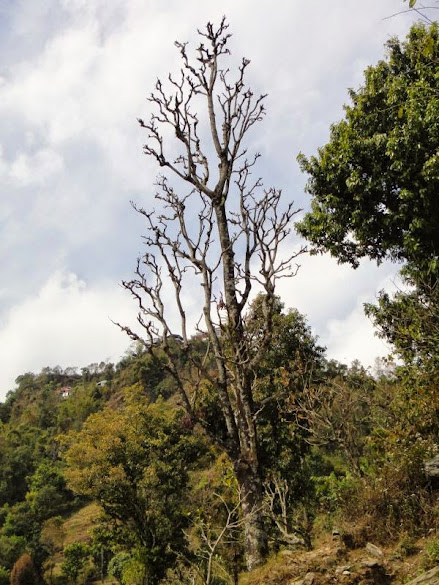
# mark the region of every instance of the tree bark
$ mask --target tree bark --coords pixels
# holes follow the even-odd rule
[[[256,473],[247,465],[242,462],[236,462],[235,467],[235,471],[238,483],[242,491],[243,496],[242,501],[242,508],[244,527],[244,543],[247,569],[250,571],[260,565],[267,554],[268,550],[267,535],[263,525],[262,499],[263,495],[261,480],[258,473]]]

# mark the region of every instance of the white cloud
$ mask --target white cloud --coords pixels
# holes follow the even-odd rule
[[[373,366],[377,358],[387,356],[390,349],[386,343],[375,335],[375,331],[372,324],[364,315],[363,303],[367,299],[360,299],[354,309],[347,317],[338,320],[334,319],[329,320],[325,334],[321,338],[322,344],[328,346],[328,357],[335,359],[343,363],[348,364],[355,360],[359,360],[366,367]]]
[[[375,336],[375,332],[371,321],[364,313],[363,303],[376,303],[378,292],[384,289],[391,292],[396,288],[395,282],[398,267],[387,262],[379,266],[367,261],[362,262],[356,271],[348,265],[339,265],[336,260],[327,255],[315,256],[304,255],[297,259],[301,266],[297,275],[293,279],[281,281],[278,291],[286,306],[296,308],[305,315],[313,330],[319,337],[319,342],[327,348],[328,357],[344,362],[350,362],[357,359],[367,366],[373,365],[375,358],[388,354],[388,348],[384,342]]]
[[[148,116],[149,107],[145,99],[158,77],[179,69],[178,53],[173,45],[174,39],[195,41],[196,29],[209,20],[217,22],[225,12],[229,20],[235,61],[243,55],[251,58],[250,82],[255,91],[268,92],[268,116],[261,127],[252,129],[250,140],[264,155],[259,171],[267,185],[283,186],[286,199],[295,197],[299,206],[308,205],[295,159],[298,152],[311,153],[327,139],[329,124],[341,115],[341,104],[347,100],[346,87],[361,84],[363,67],[383,56],[383,43],[391,33],[404,34],[410,21],[403,18],[382,20],[401,6],[400,0],[373,0],[362,4],[350,0],[305,2],[281,0],[271,7],[251,0],[215,2],[164,0],[113,0],[23,0],[13,3],[11,29],[3,41],[7,61],[0,74],[0,127],[4,152],[0,154],[0,178],[3,182],[0,218],[2,225],[1,259],[2,271],[0,340],[6,349],[7,376],[12,379],[27,369],[39,369],[46,365],[82,364],[103,359],[126,341],[106,318],[106,314],[126,313],[129,301],[114,283],[125,277],[142,247],[140,237],[143,225],[129,207],[129,199],[151,208],[156,168],[141,153],[144,136],[134,118]],[[368,343],[350,343],[355,334],[360,340],[371,339],[360,317],[360,299],[372,299],[388,266],[378,271],[366,264],[355,272],[327,259],[305,259],[302,271],[293,282],[279,286],[287,306],[297,306],[309,319],[329,348],[343,355],[343,345],[365,349]],[[85,288],[77,277],[67,281],[58,270],[87,275]],[[191,289],[186,293],[192,304],[196,302]]]
[[[24,153],[20,153],[10,166],[9,175],[14,182],[20,187],[35,184],[43,184],[49,179],[63,170],[63,159],[60,154],[48,148],[44,148],[33,154]]]
[[[106,282],[95,283],[90,287],[75,274],[63,272],[54,273],[36,295],[11,308],[0,329],[0,345],[2,349],[2,368],[0,372],[0,399],[13,387],[15,378],[21,373],[28,371],[39,371],[45,366],[81,366],[109,358],[116,362],[130,344],[128,339],[109,319],[118,320],[123,323],[132,321],[135,315],[134,308],[122,289],[116,285]]]

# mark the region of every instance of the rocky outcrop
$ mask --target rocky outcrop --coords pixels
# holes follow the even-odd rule
[[[429,479],[435,479],[437,482],[439,479],[439,455],[436,455],[435,457],[424,463],[424,467],[425,471],[426,474]]]
[[[383,558],[384,554],[382,550],[383,549],[381,549],[375,545],[369,542],[366,545],[366,551],[372,556],[376,558]]]

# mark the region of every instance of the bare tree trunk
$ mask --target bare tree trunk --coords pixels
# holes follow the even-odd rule
[[[249,570],[259,565],[267,553],[267,538],[263,525],[263,514],[262,484],[259,471],[257,432],[254,416],[251,382],[246,370],[249,359],[247,346],[243,341],[245,337],[244,326],[237,297],[234,252],[230,237],[225,207],[223,203],[214,206],[222,255],[223,277],[225,298],[228,317],[229,337],[235,358],[235,365],[233,369],[235,380],[235,392],[237,400],[237,407],[235,411],[235,417],[240,444],[239,449],[231,454],[239,487],[243,496],[242,503],[242,511],[244,520],[246,561]]]
[[[263,525],[263,493],[261,480],[258,473],[256,473],[248,466],[239,461],[235,466],[235,471],[238,483],[243,494],[242,505],[241,503],[243,516],[246,560],[247,569],[251,570],[261,564],[261,560],[264,559],[268,551],[267,535]]]
[[[229,54],[227,24],[224,18],[217,29],[208,22],[194,60],[189,58],[185,43],[176,43],[182,58],[182,68],[178,77],[169,76],[167,91],[159,79],[149,99],[155,109],[149,122],[138,121],[148,133],[144,151],[183,185],[183,195],[177,193],[166,175],[159,176],[156,198],[163,206],[158,213],[135,207],[146,218],[148,235],[144,238],[149,250],[138,263],[135,280],[123,283],[139,304],[138,322],[146,331],[146,339],[127,326],[122,327],[132,339],[143,342],[152,357],[156,355],[157,338],[161,340],[160,348],[168,357],[167,369],[173,377],[181,397],[181,402],[192,422],[205,423],[198,407],[198,388],[207,380],[216,393],[219,411],[224,419],[226,439],[215,436],[208,424],[203,424],[210,437],[226,450],[232,462],[243,497],[242,510],[245,527],[245,549],[248,569],[253,568],[262,562],[267,550],[267,540],[263,525],[262,479],[260,475],[257,430],[257,416],[260,408],[253,403],[257,369],[271,340],[273,305],[276,280],[297,273],[291,266],[292,261],[303,249],[283,259],[278,258],[279,247],[288,235],[295,211],[292,202],[280,211],[280,190],[263,190],[261,179],[252,180],[251,175],[259,154],[248,157],[244,141],[248,132],[264,115],[263,95],[256,97],[243,81],[249,60],[243,59],[233,80],[227,67],[220,68],[220,60]],[[207,351],[205,360],[193,352],[188,338],[182,288],[187,273],[192,275],[192,287],[197,279],[203,290],[202,318],[206,329]],[[186,373],[178,367],[178,356],[169,340],[175,327],[169,320],[163,292],[165,279],[174,287],[176,313],[180,315],[183,349],[192,369]],[[264,322],[256,342],[246,331],[245,317],[254,285],[265,292]],[[200,131],[197,109],[204,102],[208,119],[207,136]],[[167,152],[165,136],[175,136],[178,155]]]

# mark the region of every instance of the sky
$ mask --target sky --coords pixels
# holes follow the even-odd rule
[[[304,191],[305,180],[295,159],[300,151],[310,156],[328,140],[330,124],[343,118],[343,104],[348,102],[347,88],[361,86],[364,68],[384,57],[384,44],[390,36],[405,36],[413,19],[411,14],[392,15],[406,8],[401,0],[313,0],[276,0],[270,3],[245,0],[184,0],[1,0],[0,11],[0,400],[15,387],[15,378],[28,371],[39,372],[44,366],[78,367],[107,360],[115,362],[128,350],[129,340],[112,322],[135,323],[136,307],[120,283],[132,276],[137,257],[145,251],[141,238],[146,226],[129,204],[132,200],[149,210],[154,204],[154,184],[158,169],[142,152],[144,133],[135,120],[139,117],[148,118],[149,106],[146,99],[158,78],[179,70],[179,59],[174,40],[186,41],[196,47],[196,31],[209,21],[218,23],[224,14],[230,22],[232,59],[250,58],[248,82],[257,93],[266,93],[267,118],[249,135],[248,147],[262,153],[258,169],[266,185],[282,188],[284,200],[306,210],[310,202]],[[281,282],[278,291],[286,306],[302,311],[330,357],[348,363],[357,358],[367,367],[388,351],[363,313],[363,302],[373,302],[379,290],[397,287],[396,266],[386,263],[379,267],[365,260],[357,271],[326,256],[301,256],[299,274],[292,280]],[[291,235],[291,246],[298,245],[297,236]]]

